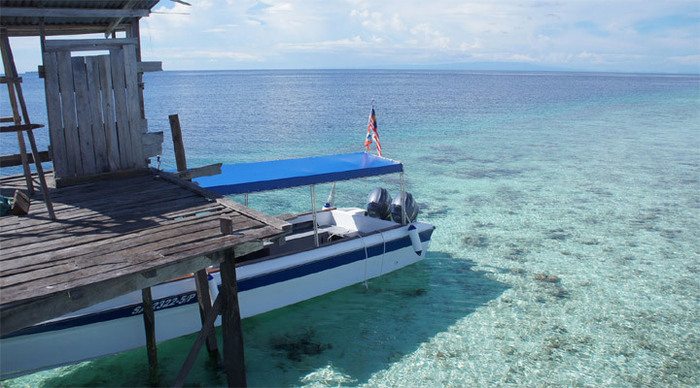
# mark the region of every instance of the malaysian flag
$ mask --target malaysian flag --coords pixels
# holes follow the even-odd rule
[[[376,144],[377,152],[379,156],[382,156],[381,146],[378,133],[378,127],[374,107],[372,107],[368,122],[367,133],[364,144],[367,151],[370,151],[370,146],[374,140]]]

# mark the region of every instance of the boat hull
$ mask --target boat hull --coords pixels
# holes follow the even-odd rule
[[[406,226],[282,257],[237,266],[239,306],[242,318],[250,317],[309,299],[392,272],[423,259],[429,247],[433,226],[425,223],[414,223],[420,235],[422,249],[419,253],[415,250]],[[0,368],[2,379],[42,369],[73,363],[140,347],[145,345],[140,291],[134,292],[59,318],[24,329],[0,340]],[[159,342],[199,331],[201,327],[194,278],[187,278],[152,287],[155,314],[156,338]],[[216,297],[221,282],[218,271],[208,275],[212,298]]]

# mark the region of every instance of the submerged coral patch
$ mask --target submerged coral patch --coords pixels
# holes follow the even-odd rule
[[[461,174],[461,176],[471,179],[494,179],[517,176],[521,174],[525,171],[520,169],[496,168],[490,168],[486,169],[477,169],[469,170]]]
[[[411,297],[416,297],[424,295],[428,292],[425,288],[415,288],[417,289],[412,289],[400,291],[401,295]]]
[[[489,240],[487,236],[483,235],[465,235],[462,239],[462,244],[466,246],[470,246],[480,248],[485,248],[489,246]]]
[[[505,256],[506,259],[514,261],[519,261],[523,260],[528,253],[526,249],[518,247],[513,247]]]
[[[561,241],[567,240],[572,235],[564,229],[562,228],[554,228],[556,229],[551,229],[547,231],[546,237],[550,239]]]
[[[316,335],[315,330],[311,329],[308,329],[298,334],[288,334],[271,338],[270,344],[273,349],[284,353],[289,360],[296,361],[301,361],[303,357],[317,355],[324,351],[332,348],[332,344],[328,343],[321,343],[315,339]]]
[[[558,276],[544,273],[538,273],[534,275],[534,280],[540,281],[541,282],[554,283],[558,283],[560,280]]]
[[[474,227],[481,228],[491,228],[495,227],[495,224],[491,222],[487,222],[479,221],[478,220],[473,222]]]

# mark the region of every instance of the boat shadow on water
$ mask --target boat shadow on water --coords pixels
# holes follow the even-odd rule
[[[246,357],[250,386],[286,386],[304,384],[355,385],[367,382],[375,373],[383,371],[406,356],[416,351],[420,346],[504,292],[507,286],[488,277],[486,272],[472,270],[473,262],[442,252],[430,252],[426,260],[369,282],[367,286],[360,284],[280,310],[246,320],[245,324]]]
[[[487,272],[473,270],[473,262],[443,252],[430,252],[425,260],[385,276],[278,310],[243,320],[245,354],[249,386],[296,386],[301,384],[357,385],[367,382],[375,374],[416,351],[420,346],[503,293],[507,286],[487,276]],[[44,386],[118,385],[148,385],[148,368],[144,348],[36,375]],[[159,385],[169,385],[181,366],[194,338],[193,334],[159,344]],[[186,383],[198,386],[225,385],[226,378],[202,352]],[[38,375],[49,373],[44,379]]]

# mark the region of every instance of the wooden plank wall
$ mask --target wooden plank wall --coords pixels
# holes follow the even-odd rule
[[[70,176],[81,176],[85,175],[80,158],[80,147],[77,126],[75,97],[72,67],[70,57],[70,52],[58,52],[56,55],[56,61],[58,73],[57,78],[59,82],[60,102],[61,115],[63,119],[63,127],[58,126],[57,130],[65,136],[66,150],[66,154],[62,156],[66,161],[68,169],[67,172]],[[48,122],[51,130],[52,123]]]
[[[116,121],[114,107],[114,99],[112,91],[111,63],[108,56],[100,56],[95,58],[98,64],[100,82],[101,100],[103,107],[103,113],[104,127],[106,139],[106,146],[110,170],[114,171],[119,169],[119,161],[120,161]]]
[[[135,40],[124,39],[122,44],[114,44],[120,39],[108,39],[102,48],[108,55],[81,56],[71,57],[71,50],[75,48],[77,43],[69,44],[64,41],[48,41],[44,55],[45,80],[50,137],[56,179],[73,178],[147,167],[147,158],[162,152],[157,140],[162,139],[162,133],[149,134],[140,107],[141,97],[137,80],[140,67],[137,60]],[[99,44],[92,49],[101,49]]]
[[[87,75],[84,57],[72,57],[71,59],[74,81],[74,89],[76,105],[76,110],[78,122],[78,134],[80,150],[80,163],[82,164],[84,175],[93,175],[103,171],[98,171],[96,166],[95,157],[95,152],[93,139],[91,118],[89,106],[88,94]]]
[[[131,140],[132,159],[136,162],[145,160],[143,153],[142,137],[146,132],[146,128],[141,126],[143,122],[141,112],[140,92],[138,88],[137,75],[137,64],[136,49],[135,45],[128,45],[123,47],[124,68],[126,85],[125,86],[127,106],[128,126],[130,132]],[[134,168],[142,167],[137,162]]]
[[[100,74],[98,56],[85,57],[86,74],[88,89],[89,113],[95,156],[96,169],[101,172],[110,171],[110,165],[108,161],[108,152],[105,125],[102,118],[101,89]]]
[[[125,72],[124,65],[123,49],[111,49],[109,57],[111,65],[114,96],[115,115],[120,159],[120,168],[125,169],[135,167],[136,163],[134,159],[133,150],[131,150],[131,134],[128,126],[129,122],[127,109]]]

